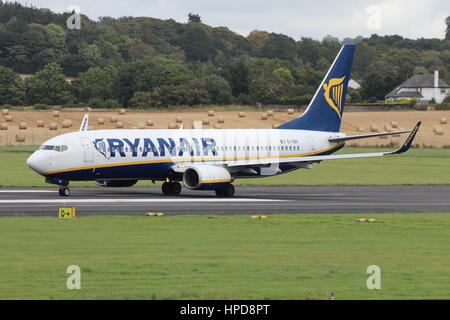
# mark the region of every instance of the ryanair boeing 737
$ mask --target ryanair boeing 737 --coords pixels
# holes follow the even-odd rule
[[[218,197],[233,197],[235,190],[232,183],[235,179],[273,176],[299,169],[310,169],[311,165],[325,160],[388,156],[405,152],[409,149],[421,123],[419,121],[412,131],[403,131],[347,136],[343,133],[339,132],[355,48],[353,45],[344,45],[338,54],[303,115],[273,129],[218,129],[144,130],[96,130],[88,131],[88,114],[84,117],[80,131],[60,135],[47,141],[27,159],[27,165],[44,177],[46,182],[60,186],[59,192],[60,196],[70,196],[70,191],[68,187],[70,181],[95,181],[98,185],[108,187],[130,187],[140,180],[164,181],[161,191],[167,195],[178,195],[181,190],[180,180],[190,190],[214,190]],[[388,152],[332,155],[344,146],[345,142],[349,140],[376,137],[404,133],[411,132],[402,146],[397,150]]]

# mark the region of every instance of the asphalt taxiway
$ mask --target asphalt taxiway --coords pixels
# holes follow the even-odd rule
[[[184,189],[179,196],[163,196],[159,188],[72,188],[70,197],[59,197],[57,188],[33,189],[0,189],[0,216],[56,216],[58,207],[65,206],[77,207],[77,216],[102,215],[143,215],[147,212],[162,212],[166,214],[268,214],[291,213],[383,213],[432,212],[450,212],[450,185],[442,186],[300,186],[278,187],[236,187],[236,194],[234,198],[217,198],[212,191],[192,191]]]

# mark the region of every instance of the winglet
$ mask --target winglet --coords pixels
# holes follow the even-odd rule
[[[392,152],[386,153],[389,154],[399,154],[408,151],[417,133],[422,122],[423,121],[419,121],[409,135],[401,147],[396,150]]]
[[[89,114],[85,114],[81,124],[79,132],[80,131],[86,131],[88,130]]]

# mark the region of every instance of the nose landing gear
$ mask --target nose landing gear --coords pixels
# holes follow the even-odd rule
[[[164,182],[162,185],[162,190],[163,194],[168,195],[176,195],[180,194],[181,190],[181,184],[178,182]]]
[[[62,196],[66,197],[70,196],[70,189],[66,186],[62,186],[64,187],[60,187],[59,191],[59,195]]]

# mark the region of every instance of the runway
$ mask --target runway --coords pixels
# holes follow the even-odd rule
[[[59,206],[76,206],[78,216],[104,215],[143,215],[147,212],[162,212],[169,215],[180,214],[269,214],[292,213],[388,213],[425,212],[450,212],[450,186],[302,186],[280,187],[237,187],[235,198],[216,198],[213,191],[192,191],[184,189],[180,195],[175,197],[163,196],[158,188],[71,188],[72,194],[67,198],[60,197],[56,188],[36,189],[0,189],[0,216],[56,216]]]

